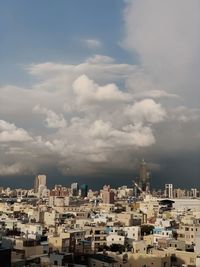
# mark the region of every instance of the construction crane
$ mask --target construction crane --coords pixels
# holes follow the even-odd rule
[[[134,181],[136,180],[131,181],[133,182],[133,186],[139,190],[141,194],[142,197],[145,197],[147,192],[142,190],[142,188],[138,185],[139,184]]]
[[[143,191],[139,185],[134,181],[136,180],[133,180],[133,185],[137,187],[140,192],[142,193]]]

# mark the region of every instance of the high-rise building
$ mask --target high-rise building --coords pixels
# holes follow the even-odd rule
[[[44,188],[42,189],[46,188],[46,175],[38,175],[35,177],[34,188],[35,193],[37,193],[41,190],[40,189]]]
[[[147,164],[146,163],[143,158],[143,160],[140,162],[139,173],[139,179],[138,184],[140,188],[141,188],[143,192],[148,192],[150,188],[150,180],[149,182],[150,177]]]
[[[195,188],[191,188],[191,197],[196,198],[197,196],[197,189]]]
[[[79,187],[78,183],[72,183],[71,186],[71,192],[72,196],[78,196],[79,191]]]
[[[81,192],[81,197],[87,197],[88,189],[88,185],[86,184],[82,184],[80,188]]]
[[[165,184],[165,197],[168,198],[173,198],[173,184]]]
[[[110,185],[106,186],[106,184],[103,188],[102,193],[102,199],[104,204],[114,204],[114,192],[111,190]]]
[[[185,197],[186,195],[186,190],[178,188],[176,189],[174,189],[173,192],[173,197],[176,198],[180,199]]]

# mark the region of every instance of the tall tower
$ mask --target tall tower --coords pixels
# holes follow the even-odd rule
[[[46,187],[46,175],[38,175],[35,177],[34,188],[35,193],[39,193],[38,192],[41,186],[42,187]]]
[[[72,183],[71,186],[71,192],[72,196],[78,196],[79,188],[79,187],[78,183]]]
[[[169,198],[173,198],[173,184],[165,184],[165,197]]]
[[[143,158],[143,160],[140,162],[139,173],[139,181],[138,183],[143,192],[148,192],[150,188],[150,180],[149,182],[150,176],[149,178],[150,174],[148,170],[148,167],[146,163]]]

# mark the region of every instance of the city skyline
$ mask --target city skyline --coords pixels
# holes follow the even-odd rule
[[[150,3],[142,0],[123,1],[119,0],[101,1],[88,0],[50,1],[22,1],[18,3],[11,1],[0,1],[0,33],[2,41],[0,48],[0,184],[15,186],[19,184],[29,186],[35,174],[46,173],[51,185],[58,179],[63,185],[76,179],[90,184],[103,185],[105,180],[109,180],[109,184],[116,183],[120,185],[122,180],[128,183],[138,172],[138,163],[143,157],[152,171],[152,185],[157,188],[163,184],[181,184],[186,187],[190,181],[191,186],[200,186],[199,155],[200,134],[199,77],[200,53],[199,30],[200,26],[199,1],[195,0],[191,2],[184,0],[162,2],[157,0]]]

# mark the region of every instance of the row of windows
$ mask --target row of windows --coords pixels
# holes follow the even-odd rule
[[[194,231],[194,230],[193,228],[185,227],[185,231]],[[197,232],[198,230],[198,228],[195,229]]]

